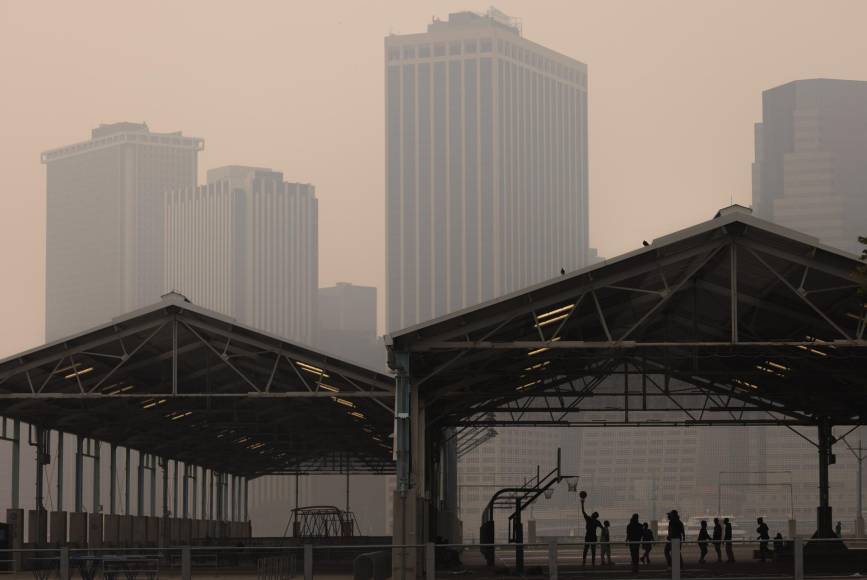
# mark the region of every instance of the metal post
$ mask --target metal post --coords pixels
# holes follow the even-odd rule
[[[12,456],[11,465],[11,508],[16,509],[20,508],[20,419],[13,419],[13,426]]]
[[[182,517],[186,520],[189,516],[189,503],[188,499],[189,491],[189,480],[190,476],[189,471],[189,464],[184,463],[182,479]]]
[[[863,493],[862,486],[862,466],[863,461],[862,442],[859,429],[859,438],[857,460],[856,487],[856,537],[862,538],[864,534],[864,524],[862,500]]]
[[[304,560],[303,564],[304,568],[304,580],[313,580],[313,546],[310,544],[304,544]]]
[[[145,459],[145,454],[139,450],[138,453],[137,500],[137,516],[144,516],[144,473],[145,467],[144,463]]]
[[[117,446],[111,443],[110,448],[109,469],[110,473],[109,500],[110,505],[109,508],[109,512],[112,516],[116,514],[117,478],[117,469],[116,456]]]
[[[125,503],[124,514],[128,516],[132,514],[130,509],[131,503],[131,451],[129,447],[125,447],[125,497],[124,499]]]
[[[64,546],[65,547],[60,548],[59,555],[59,576],[60,580],[70,580],[69,557],[69,548]]]
[[[249,478],[245,476],[243,490],[244,500],[243,505],[244,509],[243,516],[243,521],[245,522],[249,521]]]
[[[799,537],[794,537],[794,580],[804,580],[804,559],[803,540]]]
[[[191,571],[191,547],[187,545],[182,547],[181,580],[191,580],[192,576]]]
[[[208,470],[204,467],[202,468],[201,489],[201,519],[209,519],[209,513],[207,509],[208,505],[207,501],[208,501],[207,485],[208,477]]]
[[[160,462],[162,469],[162,516],[165,522],[169,515],[169,507],[168,500],[169,496],[168,489],[168,469],[169,471],[168,460],[165,458],[161,458]]]
[[[348,472],[346,473],[345,490],[345,496],[346,494],[345,503],[345,511],[348,513],[350,510],[350,476]]]
[[[76,435],[75,473],[74,490],[74,510],[77,514],[83,511],[83,437],[80,435]]]
[[[831,538],[835,537],[833,530],[832,513],[829,498],[829,466],[835,462],[832,452],[833,440],[832,427],[829,419],[823,418],[819,420],[818,429],[819,473],[819,506],[817,510],[817,538]]]
[[[178,517],[178,497],[179,493],[178,484],[178,462],[176,458],[172,461],[173,471],[172,469],[173,485],[173,500],[172,517]]]
[[[436,580],[435,552],[435,543],[429,542],[425,544],[425,576],[426,580]]]
[[[154,455],[150,455],[150,516],[156,516],[156,485],[157,457]]]
[[[548,547],[548,558],[549,580],[558,580],[558,564],[557,560],[558,556],[558,546],[556,540],[554,540],[549,542]]]
[[[672,580],[680,580],[681,576],[681,541],[678,537],[671,540],[672,545],[671,556],[672,576]]]
[[[521,519],[521,513],[522,509],[520,497],[516,497],[516,511],[515,511],[513,524],[515,548],[515,568],[518,575],[522,575],[524,571],[524,557],[523,534],[523,525]]]
[[[293,536],[296,536],[297,534],[296,530],[298,526],[297,523],[299,503],[299,474],[300,473],[296,472],[295,477],[295,510],[293,510]]]
[[[192,495],[191,499],[192,509],[192,518],[197,520],[197,503],[198,499],[197,495],[198,491],[198,466],[192,464],[191,468],[192,486]]]
[[[57,431],[57,458],[56,469],[57,473],[56,488],[56,505],[58,511],[63,511],[64,481],[64,435],[63,431]]]
[[[92,438],[93,452],[93,503],[91,511],[95,514],[100,512],[101,496],[101,461],[100,457],[101,453],[101,442]]]
[[[41,546],[43,539],[45,530],[44,529],[45,520],[44,515],[45,511],[43,499],[44,472],[44,468],[46,456],[46,448],[45,441],[46,433],[44,429],[36,426],[36,479],[35,489],[36,519],[36,545]]]

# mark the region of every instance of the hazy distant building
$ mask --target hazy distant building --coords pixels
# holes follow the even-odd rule
[[[325,350],[348,360],[363,364],[371,368],[385,369],[385,346],[377,336],[377,291],[376,287],[360,286],[342,282],[338,282],[335,286],[319,288],[318,295],[318,327],[317,344]]]
[[[178,290],[194,303],[233,317],[242,323],[281,337],[310,344],[314,342],[316,302],[318,283],[318,210],[314,187],[309,184],[284,182],[282,173],[263,168],[236,166],[227,166],[207,171],[208,185],[169,192],[165,195],[166,250],[165,259],[165,290]]]
[[[852,252],[860,253],[859,235],[864,235],[867,221],[867,81],[810,79],[791,82],[763,92],[763,122],[756,124],[755,141],[756,156],[753,168],[753,207],[756,215],[817,237],[824,243]]]
[[[385,40],[387,231],[387,330],[394,331],[524,287],[583,265],[588,251],[587,106],[587,65],[523,38],[519,23],[492,8],[485,16],[469,12],[451,13],[447,21],[434,20],[425,33],[388,36]]]
[[[163,191],[170,189],[195,187],[197,176],[197,156],[204,146],[203,140],[176,133],[152,133],[144,123],[115,123],[94,128],[91,140],[47,151],[40,156],[46,166],[47,186],[46,261],[46,340],[52,340],[110,321],[113,317],[158,300],[163,290]]]

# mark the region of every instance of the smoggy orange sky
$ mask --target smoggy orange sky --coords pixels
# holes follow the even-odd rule
[[[88,139],[92,127],[105,122],[146,121],[154,131],[181,131],[207,140],[200,161],[200,180],[208,168],[231,163],[267,166],[284,172],[287,179],[315,183],[320,204],[320,286],[342,281],[379,286],[382,312],[384,269],[383,36],[423,31],[431,18],[460,10],[486,10],[491,1],[424,1],[80,1],[0,0],[0,357],[43,342],[45,170],[38,160],[42,150]],[[867,1],[619,1],[615,0],[531,1],[499,0],[496,7],[523,20],[525,37],[589,64],[591,242],[608,258],[641,245],[641,241],[705,219],[732,200],[749,205],[754,122],[760,119],[762,90],[797,78],[830,77],[867,80]]]

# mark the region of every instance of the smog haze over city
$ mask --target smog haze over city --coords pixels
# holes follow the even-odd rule
[[[454,544],[422,556],[401,548],[363,556],[400,579],[444,569],[525,574],[525,558],[556,578],[557,551],[523,550],[524,542],[560,542],[574,565],[604,563],[639,573],[638,542],[661,541],[654,565],[679,580],[682,567],[719,561],[724,533],[728,560],[750,563],[734,576],[803,575],[802,539],[863,538],[861,425],[867,421],[867,308],[864,304],[867,213],[867,4],[858,0],[539,0],[458,1],[0,0],[0,417],[1,549],[32,547],[183,547],[177,574],[190,580],[190,545],[317,544],[324,538],[374,545]],[[280,554],[257,562],[260,580],[283,580]],[[867,558],[851,556],[834,573],[867,573]],[[687,564],[671,565],[671,549],[687,554]],[[334,568],[348,578],[352,557]]]

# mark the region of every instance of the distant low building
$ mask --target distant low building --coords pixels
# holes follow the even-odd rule
[[[313,345],[315,336],[315,319],[318,278],[318,207],[314,188],[311,184],[284,182],[282,173],[259,167],[227,166],[208,171],[208,185],[176,190],[165,195],[166,252],[165,261],[166,290],[179,291],[194,303],[232,317],[244,324],[292,340]]]
[[[377,336],[377,289],[373,287],[355,285],[339,281],[335,286],[319,288],[318,295],[318,331],[317,344],[324,350],[338,355],[347,360],[359,363],[372,368],[384,369],[386,365],[386,351],[383,343]]]

